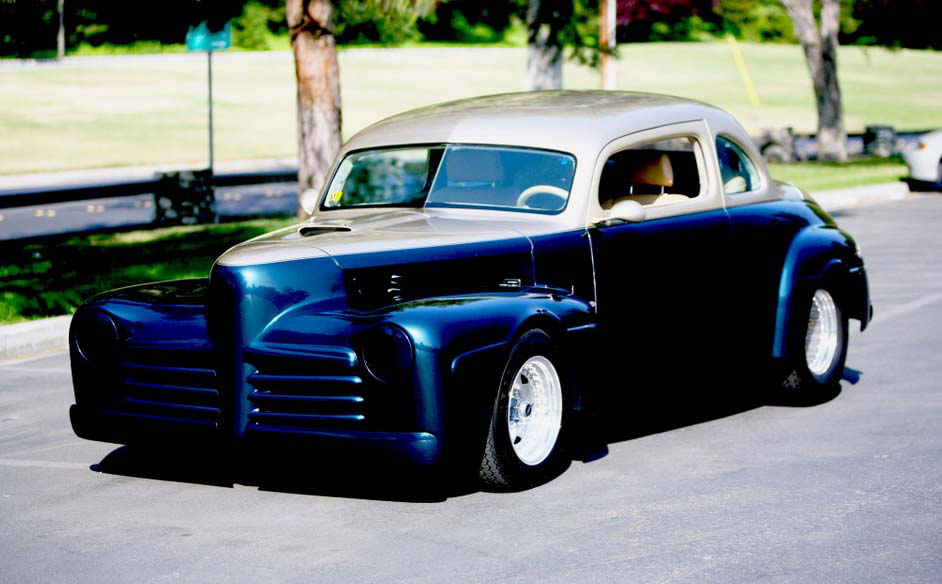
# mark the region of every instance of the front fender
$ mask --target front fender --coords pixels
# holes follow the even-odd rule
[[[794,334],[790,325],[797,316],[795,312],[802,294],[808,293],[815,288],[826,286],[833,293],[847,316],[860,321],[862,331],[866,328],[871,315],[868,285],[864,267],[853,238],[833,225],[824,224],[805,227],[795,236],[786,255],[779,284],[772,357],[778,359],[789,359],[788,349],[791,345],[790,335]]]
[[[481,444],[509,354],[517,338],[527,330],[541,328],[547,331],[560,346],[561,354],[569,357],[563,366],[569,368],[585,363],[585,352],[593,344],[587,340],[595,331],[595,318],[590,304],[582,300],[539,292],[433,298],[400,305],[385,311],[385,320],[402,328],[412,337],[415,349],[416,379],[421,389],[423,403],[439,405],[427,415],[442,415],[439,420],[427,420],[428,424],[440,430],[445,448]],[[578,409],[580,401],[572,399],[573,408]],[[570,375],[569,379],[578,380],[582,376]]]

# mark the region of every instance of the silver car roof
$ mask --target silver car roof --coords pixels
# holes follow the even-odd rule
[[[351,151],[413,144],[484,144],[539,148],[566,152],[575,155],[577,162],[572,191],[567,207],[559,215],[541,215],[538,220],[529,216],[527,223],[537,230],[584,226],[593,219],[589,196],[593,191],[593,177],[598,174],[598,158],[608,145],[640,132],[691,122],[702,123],[706,139],[721,134],[734,138],[750,155],[764,177],[761,191],[752,195],[737,195],[737,204],[780,197],[780,191],[771,181],[761,157],[741,125],[728,113],[711,105],[689,99],[646,93],[596,90],[592,91],[550,91],[515,93],[478,97],[432,105],[393,116],[367,127],[348,141],[337,156],[340,161]],[[370,209],[316,210],[311,222],[331,218],[356,217]],[[707,166],[716,165],[711,147],[707,147]],[[723,194],[717,191],[713,198],[716,205],[724,205]],[[490,211],[496,221],[508,211]],[[328,187],[326,183],[321,190],[318,204],[323,201]],[[455,215],[469,214],[469,210],[452,210]],[[718,190],[718,185],[710,184],[712,190]]]
[[[718,116],[729,117],[725,112],[707,104],[687,99],[646,93],[611,91],[543,91],[504,94],[472,98],[438,104],[413,110],[382,120],[362,130],[345,144],[341,156],[352,150],[406,144],[433,143],[463,143],[526,146],[570,152],[582,159],[596,156],[606,143],[632,132],[667,124]]]

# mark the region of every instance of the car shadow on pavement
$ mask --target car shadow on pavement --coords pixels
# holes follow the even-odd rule
[[[163,449],[122,446],[107,454],[99,463],[91,465],[90,470],[97,472],[122,476],[224,487],[232,487],[234,483],[227,465],[210,451],[194,450],[178,451],[174,449]]]
[[[613,404],[602,421],[602,427],[607,429],[603,436],[606,443],[610,444],[631,440],[674,430],[740,414],[766,405],[767,401],[761,392],[728,391],[721,397],[717,397],[717,391],[711,390],[705,393],[693,392],[668,395],[648,395],[630,402],[620,402]]]
[[[336,454],[329,456],[310,452],[252,453],[192,448],[188,446],[149,448],[121,446],[90,468],[94,471],[114,475],[232,488],[236,485],[255,487],[258,491],[411,503],[433,503],[478,492],[473,476],[442,475],[410,466],[399,460],[386,457]],[[764,391],[754,387],[704,388],[700,391],[648,393],[642,397],[614,402],[604,409],[605,414],[588,420],[579,431],[583,438],[572,453],[573,459],[588,463],[607,456],[609,445],[726,418],[765,406],[812,407],[837,399],[841,392],[840,386],[809,399],[798,399],[785,393]],[[845,383],[856,384],[863,374],[858,370],[846,368],[842,377]]]
[[[770,391],[761,387],[745,386],[724,387],[722,391],[716,388],[695,391],[647,396],[630,402],[619,402],[606,409],[607,415],[600,419],[598,426],[607,429],[596,439],[594,451],[590,442],[579,458],[584,462],[590,462],[606,456],[608,445],[709,422],[737,415],[766,406],[791,407],[814,407],[835,400],[841,394],[841,386],[837,385],[833,389],[807,398],[791,395],[785,390]],[[862,373],[852,369],[844,373],[846,379],[853,385]]]
[[[197,450],[181,446],[162,449],[122,446],[109,453],[98,463],[91,466],[91,470],[112,475],[231,488],[237,485],[256,487],[260,491],[416,503],[432,503],[476,492],[471,483],[463,485],[443,478],[436,474],[403,464],[396,460],[377,458],[365,459],[361,457],[345,459],[338,457],[326,458],[320,455],[287,453],[274,457],[207,449]]]

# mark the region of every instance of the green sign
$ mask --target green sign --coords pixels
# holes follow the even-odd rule
[[[204,21],[196,26],[191,26],[188,30],[186,36],[186,45],[188,50],[193,51],[213,51],[229,49],[231,46],[231,24],[227,22],[222,30],[214,32],[208,29],[207,22]]]

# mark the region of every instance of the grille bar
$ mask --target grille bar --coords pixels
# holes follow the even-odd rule
[[[125,411],[127,415],[141,418],[199,420],[215,424],[221,419],[221,399],[219,382],[215,368],[215,352],[207,344],[184,341],[132,341],[127,344],[123,353],[121,366],[122,376],[117,382],[115,408]]]
[[[247,397],[254,407],[248,414],[249,427],[272,427],[283,426],[295,429],[327,429],[362,428],[367,420],[367,407],[369,400],[363,378],[359,375],[357,354],[348,347],[312,345],[307,346],[260,343],[246,348],[245,359],[257,369],[246,378],[253,390]]]
[[[305,414],[299,413],[267,412],[254,410],[248,414],[250,419],[266,420],[271,421],[277,420],[288,421],[329,421],[352,422],[360,422],[366,419],[364,415],[360,414]]]
[[[218,414],[220,410],[215,407],[191,405],[187,404],[163,402],[157,401],[140,399],[132,397],[125,397],[124,401],[128,403],[133,404],[163,408],[174,410]]]
[[[195,387],[167,384],[139,382],[132,379],[125,379],[124,384],[129,387],[137,388],[147,390],[154,390],[162,392],[175,393],[182,395],[213,397],[219,397],[218,390],[211,388]]]
[[[252,346],[246,349],[246,359],[251,362],[263,361],[267,358],[273,358],[281,360],[291,358],[296,358],[313,361],[353,370],[357,363],[357,355],[352,349],[341,347],[312,345],[308,346],[289,345],[277,343],[265,343]]]
[[[343,395],[329,396],[288,395],[254,392],[247,397],[251,401],[261,404],[268,402],[275,403],[279,402],[316,404],[325,403],[362,403],[366,400],[361,396]]]
[[[294,389],[302,389],[306,387],[315,387],[319,389],[331,386],[358,385],[362,383],[362,379],[358,376],[297,375],[275,374],[268,374],[256,372],[250,375],[248,379],[251,384],[259,389],[272,387]]]
[[[210,369],[164,365],[156,365],[141,363],[128,362],[123,364],[124,368],[130,370],[138,372],[166,373],[173,374],[181,374],[203,376],[215,378],[216,374],[215,370]]]

